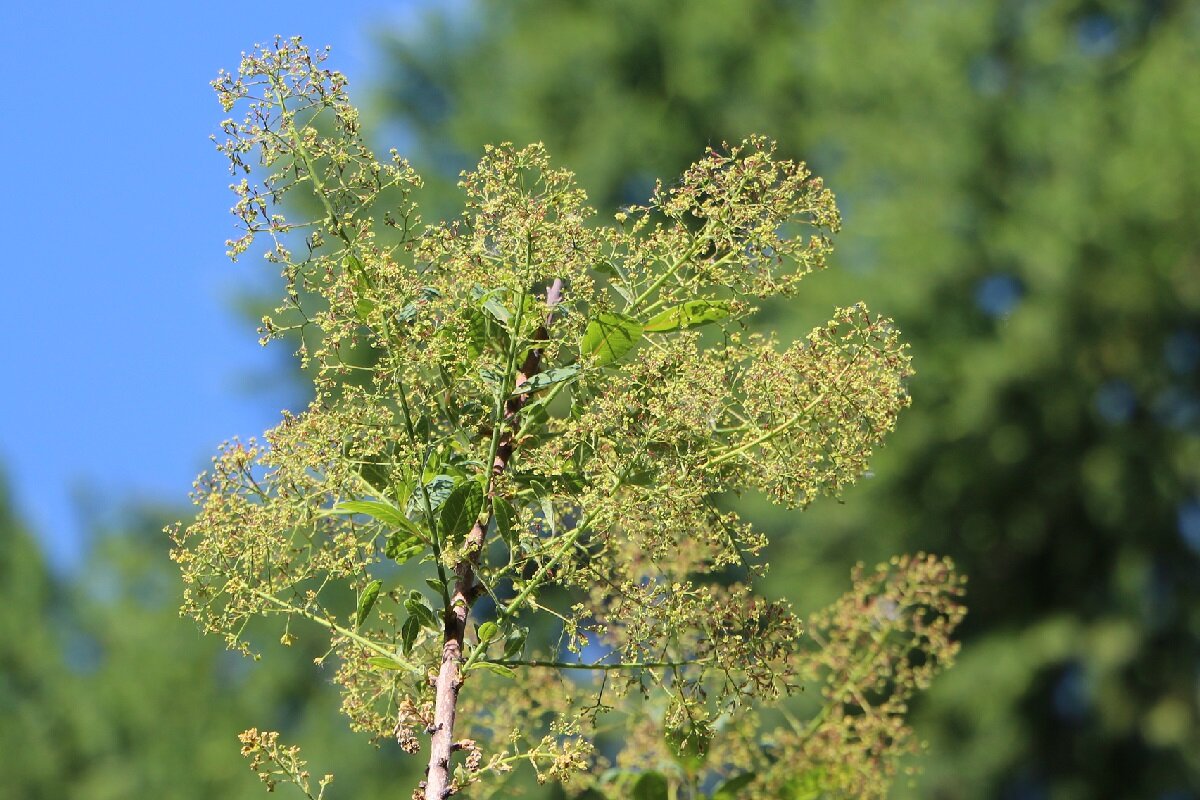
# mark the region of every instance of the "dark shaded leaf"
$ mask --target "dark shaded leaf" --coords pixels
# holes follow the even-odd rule
[[[731,777],[721,783],[716,787],[712,796],[712,800],[736,800],[739,796],[739,791],[749,785],[756,777],[756,773],[748,772],[735,776]]]
[[[420,554],[427,548],[423,540],[413,536],[408,531],[400,530],[390,535],[385,546],[385,553],[388,558],[392,559],[398,564],[402,564]]]
[[[514,529],[517,518],[517,513],[511,504],[504,500],[494,500],[493,505],[493,515],[496,522],[497,531],[502,539],[511,549],[515,549],[517,544],[517,535]]]
[[[404,623],[402,627],[402,649],[405,656],[410,654],[414,645],[416,637],[421,629],[421,624],[419,619],[414,616],[410,616]]]
[[[503,658],[506,660],[520,658],[523,654],[528,634],[528,628],[517,628],[511,630],[506,637]]]
[[[703,727],[682,726],[668,729],[664,733],[669,750],[677,762],[688,772],[695,772],[702,768],[706,760],[711,739],[711,731]]]
[[[658,772],[644,772],[634,785],[630,797],[634,800],[668,800],[668,782],[666,777]]]
[[[404,606],[411,616],[410,619],[417,619],[419,625],[437,631],[440,627],[436,615],[428,601],[419,591],[413,590],[404,602]]]
[[[435,299],[441,296],[440,291],[433,287],[423,287],[417,298],[404,306],[397,314],[397,320],[403,323],[409,322],[416,318],[422,306]]]
[[[354,628],[360,627],[368,616],[376,601],[382,585],[381,581],[377,579],[369,582],[360,595],[358,601]]]
[[[462,538],[476,522],[484,501],[484,492],[482,484],[476,480],[468,480],[454,489],[447,498],[441,510],[440,523],[441,535],[448,540]]]

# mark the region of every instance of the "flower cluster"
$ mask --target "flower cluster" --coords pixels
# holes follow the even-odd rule
[[[960,615],[949,565],[929,560],[896,562],[894,573],[858,580],[854,594],[806,629],[784,601],[756,597],[751,582],[763,569],[764,536],[720,502],[725,492],[759,491],[776,503],[800,507],[855,481],[907,402],[908,355],[891,323],[856,305],[844,310],[790,347],[747,331],[759,297],[791,294],[801,277],[823,265],[839,221],[832,194],[801,164],[775,159],[773,143],[758,137],[708,152],[673,186],[600,226],[570,172],[553,167],[542,145],[488,147],[476,169],[463,174],[464,212],[454,221],[421,226],[414,198],[421,181],[401,158],[379,162],[364,144],[341,78],[295,38],[258,49],[215,83],[224,107],[248,106],[245,120],[224,122],[221,148],[243,179],[233,186],[244,236],[230,246],[240,256],[263,234],[286,283],[285,303],[263,323],[266,338],[299,331],[301,362],[313,368],[314,400],[255,442],[226,444],[196,485],[197,517],[171,531],[185,584],[184,610],[234,648],[252,651],[246,632],[254,620],[279,620],[285,644],[309,629],[326,635],[351,726],[412,753],[429,748],[427,781],[417,792],[437,800],[524,763],[539,776],[622,797],[639,780],[694,787],[708,773],[756,791],[779,787],[784,766],[830,769],[886,763],[902,742],[904,700],[953,654],[948,635]],[[827,701],[803,733],[774,733],[768,762],[754,755],[759,720],[811,681],[828,680]],[[623,730],[636,749],[611,759],[597,743],[612,729]],[[255,738],[246,745],[261,763],[275,743]]]

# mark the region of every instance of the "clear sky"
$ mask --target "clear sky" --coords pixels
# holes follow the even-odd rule
[[[59,569],[78,564],[87,532],[101,515],[129,503],[184,504],[192,481],[223,438],[254,435],[275,422],[287,396],[282,387],[263,387],[261,377],[276,374],[287,346],[258,347],[254,324],[236,314],[231,299],[270,274],[269,265],[249,256],[234,265],[224,257],[224,242],[233,233],[228,171],[208,138],[223,116],[208,83],[220,68],[235,69],[241,52],[276,35],[302,34],[311,46],[332,45],[334,67],[349,75],[352,97],[371,71],[375,30],[415,24],[422,1],[156,2],[5,2],[5,42],[0,58],[7,85],[2,141],[9,179],[0,196],[0,227],[8,253],[0,289],[4,368],[0,375],[0,464],[16,496],[18,512],[38,534]]]

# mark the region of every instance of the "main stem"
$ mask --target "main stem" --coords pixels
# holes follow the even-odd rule
[[[443,800],[457,791],[451,779],[451,755],[462,746],[453,739],[458,697],[463,681],[461,669],[467,620],[473,603],[482,591],[475,574],[492,514],[493,503],[489,500],[487,518],[476,523],[467,535],[463,552],[467,554],[455,566],[455,585],[444,619],[444,641],[440,669],[435,684],[434,720],[432,725],[430,759],[424,788],[426,800]],[[503,427],[492,464],[493,486],[495,477],[505,471],[513,454],[513,433],[517,430],[520,411],[530,395],[522,394],[507,399],[504,404]],[[546,300],[548,311],[545,320],[533,337],[535,341],[546,341],[554,309],[561,299],[562,282],[557,278],[547,290]],[[536,346],[531,348],[515,379],[515,386],[540,371],[542,350]],[[512,333],[514,341],[521,335],[518,329]]]

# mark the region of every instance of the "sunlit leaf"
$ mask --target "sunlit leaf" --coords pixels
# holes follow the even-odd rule
[[[510,321],[512,314],[504,305],[494,298],[490,298],[482,304],[482,308],[497,320],[502,323],[506,324]]]
[[[409,671],[410,667],[392,658],[381,656],[375,656],[367,659],[367,663],[371,665],[382,669],[396,671]]]
[[[644,327],[644,332],[666,332],[684,328],[698,326],[728,318],[732,312],[732,305],[726,301],[708,300],[693,300],[666,309],[649,320]]]
[[[532,393],[553,385],[574,380],[580,372],[580,365],[575,364],[553,369],[533,375],[516,386],[513,392],[513,396]]]
[[[588,322],[580,347],[581,355],[594,357],[596,363],[601,366],[614,363],[635,347],[642,335],[642,325],[635,320],[625,315],[607,312],[602,312]]]
[[[497,636],[499,630],[498,625],[492,621],[488,621],[481,624],[476,631],[480,642],[485,643],[489,642]]]
[[[484,669],[499,675],[510,678],[515,676],[515,672],[509,667],[491,662],[483,661],[478,661],[472,667],[472,669]]]

